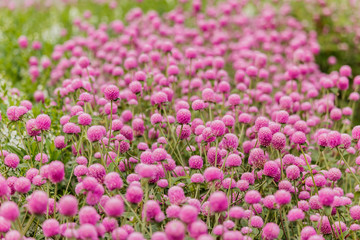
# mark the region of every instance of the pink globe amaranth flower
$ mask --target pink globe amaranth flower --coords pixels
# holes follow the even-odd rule
[[[191,134],[191,127],[189,126],[190,125],[184,124],[180,126],[177,126],[176,131],[177,136],[181,139],[187,139]]]
[[[165,232],[168,240],[177,240],[184,239],[185,235],[185,230],[186,230],[184,225],[181,221],[175,220],[168,222],[165,227]]]
[[[316,235],[317,233],[315,229],[311,226],[305,226],[301,231],[301,240],[307,240],[312,236]]]
[[[227,210],[228,208],[228,203],[229,205],[228,199],[225,193],[220,191],[216,192],[214,192],[214,193],[210,195],[209,200],[210,208],[212,212],[222,212]]]
[[[30,191],[31,185],[31,181],[28,179],[24,177],[19,177],[16,181],[14,185],[14,188],[17,192],[22,193],[26,193]]]
[[[82,56],[78,61],[79,66],[84,69],[85,68],[87,68],[89,66],[90,62],[88,58],[84,56]]]
[[[178,205],[184,202],[186,198],[186,197],[182,188],[177,186],[172,186],[168,191],[168,195],[170,203],[173,204]]]
[[[351,67],[347,65],[343,65],[340,69],[339,72],[341,76],[348,77],[352,75],[352,71]]]
[[[301,132],[302,131],[298,131],[294,133],[293,134],[291,138],[291,141],[295,144],[300,144],[300,145],[305,143],[307,139],[305,133]]]
[[[2,203],[1,207],[0,208],[0,216],[5,218],[6,220],[10,221],[14,221],[18,218],[20,214],[18,206],[15,202],[9,201]]]
[[[196,111],[204,109],[206,106],[205,102],[202,100],[198,99],[193,102],[192,103],[191,108],[192,106],[192,109]]]
[[[304,212],[300,209],[298,208],[294,208],[296,209],[292,209],[289,211],[287,216],[289,221],[292,222],[292,221],[303,220],[305,216]]]
[[[121,189],[123,185],[123,182],[119,174],[115,172],[110,172],[112,173],[108,173],[105,177],[104,182],[107,188],[111,191],[115,190],[116,189]]]
[[[242,164],[242,160],[240,156],[237,154],[230,154],[227,158],[225,163],[226,167],[238,167]]]
[[[48,161],[48,156],[46,154],[42,153],[38,153],[35,157],[35,161],[39,161],[38,162],[42,161],[42,163],[47,163]]]
[[[45,100],[45,96],[43,92],[39,90],[37,90],[34,94],[34,98],[36,102],[43,102],[43,104]]]
[[[4,218],[5,217],[0,216],[0,231],[1,233],[5,233],[9,231],[11,227],[11,222]]]
[[[295,180],[299,178],[300,176],[300,171],[299,167],[298,167],[295,165],[291,165],[286,168],[286,174],[287,178],[291,180]]]
[[[285,148],[286,144],[286,137],[283,133],[279,132],[276,133],[272,136],[271,143],[274,148],[278,150],[281,150]]]
[[[356,206],[351,207],[349,211],[351,218],[355,220],[359,220],[360,218],[360,206],[358,205],[354,205]]]
[[[59,161],[54,161],[49,164],[49,177],[50,181],[54,183],[58,183],[62,181],[64,179],[65,175],[65,168],[63,163]]]
[[[102,139],[106,134],[106,131],[104,127],[99,125],[95,126],[93,126],[88,129],[87,132],[87,136],[89,141],[92,142],[98,141]]]
[[[26,130],[29,136],[36,136],[40,134],[40,131],[36,129],[36,121],[35,119],[31,119],[26,122]]]
[[[284,190],[279,190],[274,194],[276,203],[280,205],[285,205],[289,203],[290,203],[291,199],[291,195],[288,191]]]
[[[263,225],[263,221],[261,217],[259,216],[252,216],[250,219],[250,226],[256,228],[261,228]]]
[[[7,110],[6,114],[9,120],[11,121],[15,121],[19,120],[19,116],[16,113],[16,111],[18,107],[14,106],[10,106]]]
[[[189,163],[189,167],[193,169],[201,169],[203,166],[203,160],[200,156],[196,155],[194,155],[190,157],[188,161]]]
[[[31,194],[28,200],[28,208],[29,212],[33,214],[40,215],[46,213],[48,201],[48,197],[46,193],[42,191],[37,190]]]
[[[119,227],[115,229],[114,229],[111,234],[112,239],[117,240],[126,240],[129,234],[124,228],[120,227]],[[154,235],[156,234],[155,232]]]
[[[202,174],[198,173],[196,173],[192,175],[190,180],[191,180],[192,183],[201,183],[205,181],[205,179]]]
[[[222,136],[225,132],[225,128],[226,128],[224,123],[220,120],[213,120],[215,121],[211,122],[210,128],[211,128],[213,135],[217,137]]]
[[[114,198],[110,198],[106,203],[104,207],[105,212],[108,216],[113,217],[119,217],[123,214],[124,210],[124,205],[123,200],[120,199],[120,198],[112,197]]]
[[[319,202],[324,206],[331,206],[332,202],[333,203],[335,195],[334,191],[330,188],[324,188],[318,191],[320,192],[318,194],[319,198]]]
[[[269,125],[269,120],[265,117],[258,117],[255,121],[254,129],[258,132],[262,127],[268,127]]]
[[[329,169],[326,175],[327,178],[331,181],[335,182],[339,180],[341,178],[342,174],[341,170],[340,170],[337,168],[333,168]]]
[[[278,165],[275,161],[267,161],[264,166],[264,168],[263,172],[266,176],[273,177],[273,178],[277,176],[280,172],[280,169]]]
[[[109,86],[105,87],[104,91],[104,95],[107,100],[113,101],[118,99],[119,97],[119,88],[117,86],[113,85],[107,85]]]
[[[255,204],[260,202],[261,198],[261,196],[259,192],[255,190],[251,190],[249,191],[245,194],[245,198],[244,199],[246,203],[251,204]]]
[[[90,224],[82,224],[77,231],[77,236],[81,238],[79,239],[98,239],[98,233],[94,225]]]
[[[71,123],[66,123],[63,127],[63,132],[67,134],[77,134],[81,132],[81,130],[79,126],[78,126],[74,123],[73,123],[69,122]]]
[[[181,208],[179,215],[180,220],[181,220],[187,224],[189,224],[197,220],[198,214],[198,208],[197,210],[194,206],[188,205],[186,205]]]
[[[341,134],[339,132],[335,131],[330,131],[327,135],[327,139],[328,147],[333,148],[335,148],[341,144]]]
[[[248,160],[249,164],[252,165],[257,168],[263,168],[264,165],[267,160],[267,158],[265,154],[264,150],[263,150],[259,148],[253,148],[250,152],[250,154]]]
[[[271,223],[267,223],[262,230],[262,237],[266,240],[273,240],[279,237],[280,230],[279,226],[275,223],[269,222]]]
[[[45,237],[50,237],[55,236],[60,233],[60,227],[59,222],[55,219],[48,219],[44,221],[42,225],[43,232]]]
[[[65,138],[64,136],[56,136],[54,140],[54,144],[57,149],[62,149],[66,147]]]
[[[176,118],[177,122],[179,122],[181,124],[186,124],[190,123],[191,119],[191,112],[189,110],[185,109],[180,109],[176,114]]]
[[[360,125],[356,126],[352,129],[352,138],[356,140],[359,140],[360,138]]]
[[[215,167],[209,167],[205,169],[204,174],[203,174],[206,181],[209,182],[215,181],[218,180],[222,180],[223,178],[223,172],[219,169]]]
[[[21,48],[27,48],[28,44],[28,41],[26,36],[20,36],[18,39],[18,43]]]
[[[223,140],[222,139],[222,143],[224,147],[224,148],[232,150],[237,148],[239,144],[239,140],[237,136],[233,134],[229,133],[227,133],[226,135],[225,133]]]
[[[80,125],[87,126],[91,124],[92,123],[92,119],[91,115],[84,113],[83,113],[79,115],[78,118],[78,122]]]
[[[7,155],[4,159],[4,164],[9,167],[12,168],[16,168],[18,165],[20,161],[19,157],[15,154],[11,153]]]
[[[78,201],[75,196],[69,195],[65,195],[59,200],[58,205],[58,209],[60,214],[64,216],[74,216],[77,214],[78,210]]]
[[[168,218],[178,218],[180,214],[181,208],[180,206],[176,205],[170,205],[166,210],[166,214]]]
[[[134,204],[137,204],[142,201],[143,197],[143,190],[138,186],[129,186],[127,189],[126,194],[125,196],[127,201]]]
[[[85,206],[81,208],[79,212],[79,221],[81,225],[85,224],[89,224],[94,225],[99,221],[100,217],[100,216],[94,208],[90,206]]]
[[[49,116],[45,114],[41,114],[36,117],[35,122],[36,129],[43,131],[46,131],[50,129],[51,124],[51,120]]]
[[[258,137],[260,145],[265,146],[269,146],[271,143],[272,138],[272,134],[271,130],[267,127],[263,127],[259,129],[258,133]]]

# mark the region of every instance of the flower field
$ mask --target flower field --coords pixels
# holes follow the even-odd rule
[[[172,240],[193,239],[202,240],[299,239],[303,240],[356,239],[360,237],[360,126],[359,107],[360,74],[358,57],[360,36],[356,11],[360,11],[360,4],[355,1],[320,1],[174,0],[114,1],[102,0],[2,0],[0,6],[0,238],[7,240],[38,239],[59,239]]]

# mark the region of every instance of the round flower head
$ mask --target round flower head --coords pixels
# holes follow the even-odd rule
[[[43,131],[46,131],[50,129],[51,124],[51,120],[49,116],[45,114],[41,114],[36,117],[35,122],[36,129]]]
[[[226,167],[238,167],[242,164],[242,160],[240,156],[237,154],[230,154],[225,161],[226,161]]]
[[[110,172],[112,173],[108,173],[105,177],[104,182],[107,188],[111,191],[115,190],[116,189],[121,189],[122,185],[123,187],[123,182],[119,174],[115,172]]]
[[[319,190],[318,194],[319,198],[319,202],[324,206],[331,206],[332,202],[333,203],[335,195],[334,191],[330,188],[324,188],[320,190]]]
[[[304,144],[306,141],[307,140],[306,137],[305,133],[301,132],[302,131],[298,131],[296,132],[292,135],[291,140],[294,144]]]
[[[77,214],[78,208],[78,202],[77,198],[71,195],[65,195],[59,200],[58,205],[59,213],[64,216],[74,216]]]
[[[190,180],[191,180],[192,183],[201,183],[205,181],[205,180],[202,174],[198,173],[196,173],[192,175]]]
[[[7,155],[4,160],[5,165],[11,168],[16,168],[18,165],[20,161],[19,157],[15,154],[11,153]]]
[[[263,221],[261,217],[259,216],[254,216],[250,218],[250,226],[254,227],[255,228],[261,228],[263,225]]]
[[[264,170],[263,173],[267,176],[271,177],[275,177],[280,173],[280,169],[278,165],[275,161],[267,161],[264,166]]]
[[[186,124],[190,123],[191,119],[191,112],[189,110],[185,109],[181,109],[177,112],[176,116],[176,120],[181,124]]]
[[[203,160],[200,156],[196,155],[194,155],[190,157],[188,163],[189,161],[189,167],[193,169],[201,169],[203,166]]]
[[[205,107],[206,106],[204,101],[199,99],[195,100],[194,103],[193,101],[191,106],[192,108],[192,109],[196,111],[204,109]]]
[[[180,220],[181,220],[186,223],[189,224],[193,222],[197,219],[198,214],[198,210],[193,206],[189,205],[186,205],[181,208],[179,216]]]
[[[98,141],[102,139],[105,136],[106,132],[105,128],[102,126],[91,126],[87,131],[87,136],[89,141],[92,142]]]
[[[36,191],[32,193],[28,200],[28,209],[30,213],[39,215],[45,213],[47,209],[48,197],[46,193],[42,191]]]
[[[299,178],[300,176],[300,171],[299,167],[298,167],[295,165],[291,165],[286,168],[286,174],[287,178],[291,180],[295,180]]]
[[[97,223],[100,218],[100,216],[94,208],[90,206],[85,206],[81,208],[79,212],[79,221],[81,225],[85,224],[89,224],[94,225]],[[117,207],[116,210],[118,209]],[[112,205],[111,203],[110,205]]]
[[[245,194],[245,198],[244,199],[246,203],[251,204],[255,204],[260,202],[261,198],[261,196],[259,192],[255,190],[251,190],[249,191]]]
[[[315,229],[311,226],[306,226],[302,229],[301,234],[301,240],[307,240],[312,236],[316,235],[317,234]]]
[[[272,138],[272,134],[271,130],[267,127],[263,127],[259,129],[258,134],[258,139],[261,146],[269,146],[271,143]]]
[[[359,220],[360,218],[360,206],[358,205],[354,205],[356,206],[351,207],[349,211],[350,213],[351,218],[355,220]]]
[[[220,120],[216,120],[211,123],[210,127],[214,136],[219,137],[217,136],[222,136],[225,132],[225,124]]]
[[[204,177],[207,182],[209,182],[217,180],[222,180],[223,178],[223,174],[221,170],[215,167],[209,167],[205,169],[204,173]]]
[[[291,199],[291,195],[288,191],[284,190],[279,190],[274,194],[276,202],[276,203],[280,205],[285,205],[289,203],[290,203]]]
[[[271,143],[274,148],[278,150],[281,150],[285,148],[286,144],[286,137],[283,133],[279,132],[276,133],[272,136]]]
[[[215,212],[219,212],[226,211],[228,207],[228,200],[225,193],[220,191],[212,193],[209,198],[210,207],[211,211]]]
[[[143,191],[141,187],[135,186],[129,186],[127,189],[126,194],[125,196],[127,201],[131,203],[137,204],[142,201],[143,195]]]
[[[222,143],[224,147],[224,148],[232,150],[237,148],[239,144],[239,140],[237,136],[233,134],[229,133],[227,134],[225,134],[223,140],[222,139]]]
[[[6,220],[10,221],[14,221],[18,218],[20,213],[19,210],[18,206],[15,202],[9,201],[3,203],[2,204],[0,208],[0,216],[4,217]]]
[[[56,236],[58,233],[59,235],[60,229],[59,222],[55,219],[48,219],[44,221],[42,225],[43,232],[45,237],[49,237]]]
[[[335,131],[332,131],[327,134],[327,139],[328,147],[333,148],[334,148],[340,145],[341,143],[341,134],[339,132]]]
[[[17,179],[14,186],[15,190],[20,193],[25,193],[29,192],[31,187],[31,183],[30,180],[24,177],[21,177]]]
[[[342,174],[340,170],[337,168],[332,168],[330,169],[329,169],[326,175],[329,180],[332,181],[336,182],[337,181],[341,178]]]
[[[64,165],[62,162],[58,161],[54,161],[49,164],[49,177],[50,181],[54,183],[58,183],[62,181],[64,179],[65,175]]]
[[[110,198],[106,203],[104,207],[105,212],[108,216],[113,217],[119,217],[123,214],[124,210],[124,204],[122,200],[118,198]]]
[[[168,191],[168,195],[170,203],[173,204],[177,205],[183,203],[185,201],[186,197],[182,188],[177,186],[172,186]]]
[[[169,240],[177,240],[184,239],[185,235],[185,228],[184,224],[181,221],[175,220],[168,222],[165,227],[165,231],[166,235]]]
[[[119,97],[119,88],[117,86],[113,85],[108,85],[104,90],[104,95],[107,100],[113,101],[118,99]]]
[[[259,148],[255,148],[251,150],[250,153],[248,161],[250,165],[252,165],[257,168],[263,168],[264,165],[267,159],[267,157],[265,155],[264,150],[263,150]]]
[[[40,131],[36,129],[36,121],[35,119],[31,119],[26,122],[26,129],[29,136],[36,136],[40,134]]]
[[[292,221],[303,220],[305,216],[304,212],[300,209],[298,208],[294,208],[296,209],[291,209],[288,214],[288,216],[287,216],[289,221]]]
[[[262,237],[266,240],[273,240],[277,238],[280,232],[280,230],[279,226],[275,223],[274,223],[271,222],[266,224],[262,231]]]

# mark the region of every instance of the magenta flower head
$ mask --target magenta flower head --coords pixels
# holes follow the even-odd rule
[[[250,152],[250,154],[248,160],[249,164],[252,165],[257,168],[263,168],[264,165],[267,160],[267,158],[264,151],[260,148],[253,148]]]
[[[228,203],[228,199],[225,193],[220,191],[216,192],[214,192],[214,193],[210,195],[209,200],[210,208],[212,212],[222,212],[227,210],[229,202]]]
[[[193,169],[201,169],[203,166],[203,160],[200,156],[196,155],[194,155],[190,157],[188,163],[189,161],[189,167]]]
[[[258,117],[255,121],[255,123],[254,127],[256,132],[257,130],[257,132],[263,127],[267,127],[269,126],[269,122],[268,118],[264,117]]]
[[[50,181],[54,183],[58,183],[62,181],[64,179],[65,173],[64,165],[62,162],[58,161],[54,161],[49,164],[48,172],[49,170],[49,177]]]
[[[46,131],[50,129],[51,124],[51,120],[49,116],[45,114],[41,114],[36,117],[35,122],[36,129],[43,131]]]
[[[271,222],[266,224],[262,231],[262,237],[266,240],[273,240],[279,237],[280,230],[279,226],[275,223],[274,223]]]
[[[351,218],[355,220],[359,220],[360,218],[360,206],[358,205],[354,205],[356,206],[351,207],[349,211],[350,213]]]
[[[106,203],[104,207],[105,212],[108,216],[113,217],[119,217],[123,214],[124,210],[124,205],[123,200],[119,199],[120,198],[112,197],[114,198],[110,198]]]
[[[271,143],[274,148],[278,150],[281,150],[285,148],[286,144],[286,137],[283,133],[279,132],[275,133],[272,137]]]
[[[298,167],[295,165],[291,165],[286,168],[286,174],[287,178],[291,180],[295,180],[299,178],[300,176],[300,171],[299,167]]]
[[[275,161],[267,161],[264,166],[264,170],[263,172],[266,176],[273,177],[273,178],[277,176],[280,172],[280,169],[278,165]]]
[[[186,197],[182,188],[177,186],[172,186],[168,191],[168,195],[170,203],[173,204],[178,205],[182,203],[186,200]]]
[[[261,196],[259,192],[255,190],[251,190],[249,191],[245,194],[245,198],[244,199],[246,203],[251,204],[255,204],[260,202],[261,198]]]
[[[105,136],[106,132],[105,128],[102,126],[101,126],[97,125],[99,126],[94,126],[90,127],[87,131],[87,136],[89,141],[92,142],[98,141],[102,139]]]
[[[84,56],[82,56],[78,61],[79,66],[82,68],[87,68],[89,66],[90,62],[88,58]]]
[[[109,86],[105,87],[104,91],[104,95],[107,100],[113,101],[118,99],[119,97],[119,88],[117,86],[113,85],[107,85]]]
[[[335,131],[330,131],[327,135],[327,139],[328,147],[333,148],[335,148],[341,144],[341,134],[339,132]]]
[[[214,136],[219,137],[217,136],[222,136],[225,132],[225,128],[226,128],[224,123],[222,123],[224,122],[220,120],[216,120],[211,123],[210,127]]]
[[[127,189],[126,194],[125,196],[127,201],[134,204],[137,204],[141,202],[143,197],[143,191],[141,187],[137,186],[129,186]]]
[[[276,122],[283,124],[286,124],[289,118],[289,113],[286,111],[285,110],[280,110],[282,111],[278,111],[276,114]]]
[[[64,216],[74,216],[77,214],[78,210],[78,202],[77,198],[71,195],[65,195],[59,200],[58,205],[59,213]]]
[[[36,136],[40,134],[40,131],[36,129],[36,121],[35,119],[31,119],[26,122],[26,130],[29,136]]]
[[[242,164],[242,160],[240,156],[237,154],[231,154],[227,157],[226,162],[226,167],[238,167]]]
[[[296,132],[292,135],[291,140],[294,144],[300,144],[300,145],[305,143],[307,139],[305,133],[301,131],[298,131]]]
[[[18,165],[20,161],[19,157],[15,154],[11,153],[7,155],[4,160],[5,165],[11,168],[16,168]]]
[[[62,149],[66,147],[65,138],[64,136],[57,136],[56,138],[55,136],[54,143],[54,144],[57,149]]]
[[[48,197],[46,193],[42,191],[36,191],[32,193],[28,200],[28,209],[30,213],[40,215],[45,213],[47,209]]]
[[[104,182],[107,188],[111,191],[115,190],[116,189],[121,189],[123,185],[123,182],[120,176],[117,172],[109,172],[105,177]]]
[[[304,212],[300,209],[299,208],[295,208],[290,210],[287,217],[290,222],[299,220],[303,220],[305,216]]]
[[[14,187],[17,192],[22,193],[26,193],[30,191],[31,187],[31,183],[29,179],[24,177],[19,177],[16,181]]]
[[[356,140],[359,140],[360,138],[360,125],[356,126],[352,129],[352,138]]]
[[[79,212],[79,221],[81,225],[85,224],[89,224],[94,225],[99,221],[100,217],[101,216],[97,213],[96,209],[90,206],[85,206],[81,208]]]
[[[42,226],[43,232],[45,237],[51,237],[55,236],[60,233],[60,227],[59,222],[55,219],[48,219],[44,221]]]
[[[252,216],[250,219],[250,226],[256,228],[261,228],[263,225],[263,219],[259,216]]]
[[[184,239],[185,235],[185,230],[186,230],[184,225],[181,221],[175,220],[168,222],[165,227],[165,232],[168,240],[179,240]]]
[[[326,175],[329,180],[335,182],[339,180],[341,178],[342,174],[341,170],[337,168],[333,168],[329,169]]]
[[[276,203],[280,205],[285,205],[289,203],[290,203],[291,199],[291,195],[288,191],[284,190],[279,190],[274,194]]]
[[[10,221],[14,221],[18,218],[20,213],[19,210],[18,206],[15,202],[9,201],[3,203],[2,204],[0,208],[0,216],[4,217],[6,220]]]
[[[189,205],[186,205],[181,208],[179,215],[180,220],[181,220],[187,224],[189,224],[197,220],[198,214],[198,209],[193,206]]]
[[[176,114],[176,118],[177,122],[179,122],[181,124],[186,124],[190,123],[191,119],[191,112],[189,110],[185,109],[180,109]]]
[[[267,127],[264,127],[260,128],[258,132],[258,136],[259,142],[261,146],[269,146],[271,143],[272,138],[272,134],[271,130]]]
[[[227,134],[225,134],[223,140],[222,139],[222,143],[224,147],[224,148],[232,150],[234,149],[238,149],[237,148],[239,144],[239,140],[238,138],[235,134],[229,133]]]
[[[213,167],[209,167],[205,169],[204,174],[203,174],[206,181],[209,182],[218,180],[222,180],[223,178],[223,173],[219,168]]]
[[[335,194],[333,190],[334,189],[328,188],[324,188],[320,190],[319,190],[318,194],[319,198],[319,202],[324,206],[331,206],[334,200]]]

